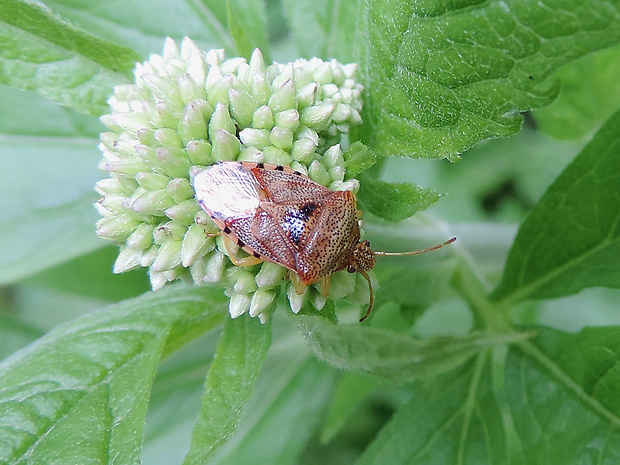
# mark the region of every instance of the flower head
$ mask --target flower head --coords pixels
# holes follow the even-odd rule
[[[120,244],[120,252],[113,271],[119,273],[138,267],[148,267],[152,288],[157,290],[168,282],[180,279],[198,284],[209,282],[222,282],[230,299],[230,314],[235,317],[248,312],[264,321],[275,308],[275,299],[281,292],[286,294],[295,313],[308,298],[320,310],[326,300],[311,286],[299,297],[285,279],[287,269],[268,262],[249,268],[234,266],[228,259],[218,228],[196,202],[192,176],[209,165],[226,160],[266,162],[290,166],[330,189],[358,191],[359,183],[354,179],[345,179],[346,172],[340,142],[349,127],[360,123],[362,86],[355,81],[355,64],[342,65],[334,60],[327,62],[317,58],[267,66],[259,50],[255,50],[249,62],[242,58],[225,59],[223,50],[200,51],[194,42],[186,38],[179,49],[174,41],[167,38],[162,56],[154,55],[135,68],[135,84],[118,86],[110,100],[111,113],[100,118],[110,131],[101,134],[102,168],[111,176],[98,182],[95,189],[102,196],[96,206],[102,217],[97,224],[97,235]],[[356,276],[340,272],[331,277],[330,299],[353,296],[356,288]]]

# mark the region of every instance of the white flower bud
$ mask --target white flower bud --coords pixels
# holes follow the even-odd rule
[[[167,175],[171,177],[187,177],[191,165],[184,149],[180,149],[161,147],[156,150],[155,154],[158,164],[161,170]]]
[[[164,211],[164,212],[167,217],[181,224],[185,225],[189,227],[194,222],[194,218],[199,209],[200,209],[194,199],[189,199],[176,204]]]
[[[131,270],[139,266],[140,266],[140,259],[142,255],[142,251],[134,249],[126,245],[120,248],[119,254],[114,264],[113,271],[116,274],[123,273]]]
[[[147,251],[143,253],[142,257],[140,259],[140,266],[145,267],[150,267],[153,263],[157,257],[159,250],[159,245],[152,245]]]
[[[119,242],[127,241],[126,240],[138,225],[138,220],[127,214],[121,214],[121,215],[109,218],[104,218],[97,223],[97,234],[101,237]]]
[[[130,248],[141,251],[148,249],[152,245],[153,241],[153,228],[151,224],[145,223],[141,223],[133,232],[127,239],[126,243]]]
[[[331,168],[344,165],[344,159],[340,144],[335,145],[330,147],[325,153],[323,159],[324,164],[328,167]]]
[[[239,134],[240,139],[243,144],[257,148],[261,150],[269,144],[270,131],[263,129],[246,128],[242,130]]]
[[[252,124],[253,128],[258,129],[269,129],[273,128],[274,124],[274,118],[272,110],[267,105],[263,105],[255,111],[253,115]]]
[[[301,138],[296,140],[293,144],[292,152],[292,158],[297,161],[301,163],[307,164],[311,163],[314,158],[316,145],[311,139],[307,138]]]
[[[278,112],[290,109],[296,109],[296,91],[295,84],[290,79],[285,82],[274,92],[269,100],[268,106],[275,112]]]
[[[259,315],[272,305],[275,299],[276,294],[272,291],[264,289],[259,289],[253,294],[249,310],[249,314],[251,317],[255,317]]]
[[[139,185],[146,190],[152,191],[164,189],[167,185],[169,181],[169,177],[155,173],[151,172],[140,172],[135,177]]]
[[[227,107],[223,103],[218,103],[215,107],[213,114],[209,122],[209,137],[213,140],[216,136],[218,131],[222,130],[227,132],[231,134],[235,134],[236,130],[235,124],[230,115]]]
[[[268,146],[264,148],[263,153],[265,162],[278,165],[289,166],[293,160],[291,156],[288,152],[273,146]]]
[[[242,270],[237,274],[234,286],[233,288],[236,293],[244,293],[246,294],[253,293],[257,288],[255,281],[255,275],[252,273],[244,269],[240,269]]]
[[[293,286],[289,286],[287,290],[287,297],[289,301],[293,313],[297,314],[301,309],[309,293],[307,287],[303,295],[298,295],[295,290]]]
[[[293,134],[291,130],[281,127],[277,126],[270,132],[269,142],[276,147],[285,151],[290,151],[293,146]]]
[[[325,129],[329,122],[331,116],[335,109],[335,106],[331,104],[324,104],[307,107],[301,111],[300,120],[302,124],[308,127],[319,131]]]
[[[224,130],[218,130],[212,140],[212,150],[211,154],[214,159],[218,161],[235,160],[240,151],[240,141],[232,134]]]
[[[254,113],[258,106],[254,100],[250,96],[235,89],[230,89],[229,96],[231,111],[233,117],[241,127],[248,127],[252,122]]]
[[[157,257],[151,267],[151,269],[157,272],[162,271],[167,271],[173,269],[181,264],[181,247],[182,243],[176,240],[170,239],[163,242],[160,247],[158,252]]]
[[[331,179],[328,172],[324,165],[317,160],[314,160],[311,164],[309,168],[309,178],[322,185],[326,186],[330,183]]]
[[[170,195],[175,202],[179,203],[187,199],[194,199],[194,191],[189,179],[180,177],[169,180],[171,181],[168,184],[167,189]]]
[[[346,271],[341,271],[331,275],[330,284],[330,298],[335,299],[339,299],[344,297],[354,292],[356,284],[356,277],[354,276],[358,273],[349,273]]]
[[[188,229],[183,239],[181,254],[182,265],[187,268],[208,253],[215,249],[215,241],[213,237],[207,238],[204,228],[196,224],[192,224]]]
[[[275,125],[280,127],[285,128],[291,131],[295,131],[299,127],[300,123],[300,117],[298,111],[295,109],[290,109],[279,112],[275,116]]]
[[[226,259],[223,253],[215,252],[210,254],[206,260],[204,282],[219,282],[224,274],[225,266],[225,261]]]
[[[229,311],[231,318],[235,319],[247,312],[249,310],[251,302],[251,295],[245,294],[234,293],[230,299],[229,307]]]
[[[263,152],[254,147],[250,146],[241,150],[241,152],[237,159],[239,161],[260,162],[264,162],[264,156]]]
[[[266,262],[262,264],[260,271],[257,274],[255,279],[257,285],[261,288],[269,288],[274,287],[281,284],[286,275],[287,275],[288,271],[285,267],[270,262]]]
[[[212,158],[211,157],[212,145],[204,140],[193,140],[188,143],[187,148],[188,159],[195,165],[207,165],[211,162]]]

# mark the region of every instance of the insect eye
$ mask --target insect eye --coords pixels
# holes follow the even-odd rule
[[[347,267],[347,271],[350,273],[352,273],[356,272],[356,269],[352,266],[350,265]]]
[[[370,247],[371,243],[370,245],[370,241],[366,240],[365,239],[364,244],[365,246]]]

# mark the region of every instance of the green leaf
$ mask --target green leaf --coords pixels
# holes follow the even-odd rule
[[[107,110],[107,100],[114,85],[127,82],[134,64],[140,57],[131,50],[93,36],[56,16],[42,4],[16,0],[4,0],[0,5],[0,33],[4,45],[0,53],[0,82],[26,90],[34,90],[49,99],[72,108],[78,112],[99,115]]]
[[[367,89],[363,131],[367,143],[379,154],[457,160],[459,154],[483,139],[513,135],[521,128],[522,118],[519,112],[548,105],[558,93],[557,82],[546,79],[559,67],[589,52],[617,43],[620,39],[620,15],[614,3],[571,0],[551,4],[530,0],[518,2],[462,0],[455,2],[389,0],[366,0],[361,3],[356,41],[362,81]]]
[[[382,464],[463,463],[573,464],[594,460],[601,464],[615,464],[620,454],[620,411],[617,394],[620,338],[618,328],[591,328],[574,335],[537,327],[539,334],[536,340],[505,348],[499,347],[477,356],[475,360],[456,372],[439,378],[430,383],[417,385],[409,403],[397,412],[358,461],[359,465]]]
[[[185,2],[166,0],[150,0],[146,6],[142,0],[107,0],[103,2],[94,2],[66,0],[48,0],[44,3],[58,14],[92,34],[135,50],[144,58],[152,53],[161,54],[164,37],[171,37],[179,42],[185,35],[198,43],[204,50],[226,47],[228,53],[234,52],[234,44],[227,29],[226,8],[225,1],[212,2],[214,8],[209,8],[197,1]],[[213,10],[219,6],[218,12]]]
[[[18,350],[24,347],[42,335],[40,331],[36,328],[7,315],[0,313],[0,360],[2,360]]]
[[[22,141],[26,138],[47,137],[52,138],[91,138],[94,142],[104,127],[96,117],[80,114],[66,107],[61,106],[46,99],[34,92],[25,91],[0,84],[0,133],[3,137],[3,145],[8,144],[7,137],[19,136]]]
[[[99,131],[104,127],[96,118],[83,115],[57,105],[32,92],[25,92],[0,85],[0,161],[0,170],[4,174],[0,188],[0,243],[7,245],[0,256],[0,283],[11,283],[106,245],[94,232],[94,223],[99,218],[92,204],[98,199],[93,190],[94,183],[103,176],[96,166],[102,156],[97,148]]]
[[[227,463],[239,465],[261,463],[273,465],[300,463],[296,458],[311,439],[322,416],[324,408],[330,396],[334,378],[337,374],[334,370],[312,359],[305,344],[296,334],[288,316],[278,312],[272,317],[273,343],[262,366],[252,395],[245,407],[238,429],[213,455],[208,465]],[[189,444],[192,428],[200,403],[200,388],[203,384],[209,360],[213,355],[218,334],[208,334],[179,351],[162,364],[153,388],[153,394],[156,412],[149,411],[151,424],[147,433],[143,463],[162,465],[181,462]]]
[[[219,41],[211,46],[216,47],[225,47],[230,54],[234,52],[248,58],[255,47],[260,48],[266,58],[268,56],[269,46],[267,35],[267,17],[266,8],[263,0],[229,0],[225,1],[219,0],[201,0],[192,3],[194,10],[204,23],[205,27],[213,31],[217,36]]]
[[[583,137],[603,124],[620,106],[620,92],[617,91],[620,72],[620,47],[616,46],[584,57],[578,61],[564,67],[555,74],[561,81],[562,86],[560,94],[555,102],[548,107],[537,110],[534,114],[538,130],[553,137],[560,139],[575,140]]]
[[[333,396],[330,402],[324,425],[321,432],[321,443],[327,443],[343,430],[347,422],[365,399],[380,386],[381,380],[367,375],[356,373],[344,373],[337,385]]]
[[[142,433],[151,384],[158,364],[167,344],[172,344],[170,333],[175,325],[185,321],[211,328],[220,323],[226,312],[226,299],[219,289],[170,286],[165,290],[145,295],[88,315],[57,328],[36,342],[0,364],[0,429],[5,440],[1,448],[2,458],[13,463],[111,463],[126,464],[139,462]]]
[[[292,364],[284,358],[277,366],[272,365],[261,373],[262,385],[257,386],[253,401],[248,405],[237,434],[226,443],[214,456],[208,465],[231,464],[240,465],[253,464],[287,465],[298,462],[298,457],[311,438],[318,423],[322,416],[324,407],[331,394],[335,372],[314,360],[308,360],[305,350],[301,359],[294,354],[288,354],[288,359],[292,358],[296,363]]]
[[[215,357],[206,380],[206,386],[198,421],[193,433],[191,447],[185,459],[184,464],[205,464],[213,454],[235,431],[245,405],[251,394],[271,340],[271,325],[262,325],[259,320],[245,315],[239,319],[226,321],[223,334],[219,342]]]
[[[160,365],[152,387],[144,432],[144,446],[141,457],[142,463],[152,465],[181,464],[189,449],[192,433],[195,426],[204,391],[206,377],[214,356],[218,341],[222,333],[219,327],[196,338],[165,359]]]
[[[543,364],[549,366],[558,377],[567,376],[566,384],[576,391],[576,396],[582,398],[586,404],[598,411],[599,415],[614,418],[618,426],[620,414],[620,398],[616,395],[620,384],[620,370],[617,362],[620,357],[620,346],[619,327],[610,326],[602,328],[586,328],[575,334],[567,333],[550,329],[541,329],[535,341],[541,353],[532,350],[532,356],[539,357],[544,357]]]
[[[228,21],[227,2],[223,2],[222,0],[202,0],[195,2],[191,2],[196,13],[202,20],[204,24],[219,32],[222,45],[227,49],[231,51],[235,49],[235,45],[234,40],[228,29]]]
[[[386,257],[378,256],[375,271],[380,286],[375,291],[375,302],[394,301],[404,306],[421,310],[428,308],[432,304],[450,295],[450,282],[454,274],[458,269],[458,261],[454,259],[458,251],[461,234],[459,229],[449,232],[430,216],[422,214],[397,224],[364,222],[364,230],[375,252],[383,251],[388,252],[422,250],[443,242],[455,232],[459,239],[456,244],[451,244],[438,250],[416,256]],[[484,231],[481,227],[474,225],[473,234],[477,237],[483,232],[485,241],[482,245],[485,259],[491,255],[487,240],[491,238],[488,231]],[[479,250],[470,241],[471,234],[468,230],[465,234],[470,251],[477,259]],[[505,248],[502,248],[496,260],[503,264]],[[494,235],[503,237],[506,229],[502,229]]]
[[[393,300],[409,307],[414,307],[420,309],[426,309],[433,303],[445,297],[450,291],[450,281],[456,267],[453,260],[429,256],[427,260],[420,262],[417,257],[400,257],[392,259],[388,265],[383,258],[378,257],[380,261],[374,270],[380,285],[375,296],[378,301],[387,300]]]
[[[231,34],[235,42],[238,55],[249,59],[254,49],[259,48],[263,54],[266,61],[269,62],[269,46],[266,27],[267,19],[265,5],[264,1],[258,0],[226,0],[228,23]]]
[[[358,141],[352,144],[343,154],[343,157],[345,161],[345,166],[348,177],[356,177],[357,175],[370,168],[377,162],[377,158],[375,154],[371,149]]]
[[[354,60],[354,40],[356,23],[358,15],[358,2],[350,1],[318,0],[283,0],[283,9],[288,20],[294,41],[303,57],[320,57],[326,59],[335,58],[343,62],[350,62]]]
[[[379,217],[391,221],[401,221],[410,217],[420,211],[427,209],[440,198],[442,195],[429,188],[424,188],[408,183],[390,183],[373,179],[368,176],[361,176],[361,187],[357,197],[362,209]]]
[[[617,258],[620,254],[620,197],[618,187],[620,183],[620,112],[617,112],[550,187],[522,225],[507,260],[503,278],[494,293],[493,299],[514,302],[529,298],[540,299],[569,295],[591,286],[620,287],[620,262]]]
[[[81,137],[69,138],[23,138],[16,135],[0,139],[0,173],[11,173],[0,184],[0,244],[7,245],[0,256],[0,283],[7,284],[103,246],[104,242],[95,235],[94,226],[98,216],[93,206],[99,196],[93,191],[94,184],[101,176],[96,168],[100,155],[96,147],[98,141]]]
[[[357,325],[335,325],[320,317],[298,315],[299,327],[316,357],[342,369],[367,372],[394,382],[401,383],[447,371],[464,363],[487,345],[503,343],[506,336],[491,336],[480,334],[473,334],[457,337],[437,337],[432,339],[418,340],[388,331]],[[527,335],[515,335],[508,337],[517,340]]]
[[[388,157],[382,167],[381,179],[390,182],[408,182],[426,187],[432,186],[438,192],[445,193],[440,202],[434,204],[431,211],[436,217],[448,220],[455,236],[457,228],[468,227],[478,221],[487,223],[479,225],[483,228],[477,240],[480,244],[489,244],[483,230],[498,227],[500,222],[505,226],[510,222],[521,223],[552,182],[579,152],[584,144],[555,140],[536,132],[530,128],[525,128],[511,139],[496,139],[485,141],[468,150],[465,162],[459,163],[439,162],[433,159],[423,159],[413,160],[401,157]],[[506,248],[500,260],[505,261]],[[512,242],[513,234],[506,236]]]
[[[121,274],[112,274],[111,271],[115,260],[118,255],[118,248],[114,246],[107,246],[92,253],[79,256],[67,263],[43,271],[27,280],[27,284],[41,285],[53,288],[62,292],[95,297],[106,301],[118,301],[136,296],[150,290],[150,285],[145,270],[140,269]]]

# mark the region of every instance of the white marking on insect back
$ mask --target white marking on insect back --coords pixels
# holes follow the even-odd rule
[[[224,220],[253,216],[261,201],[266,195],[251,172],[244,168],[242,164],[234,162],[230,163],[223,162],[205,169],[194,178],[194,187],[197,199],[201,205],[212,217]]]

